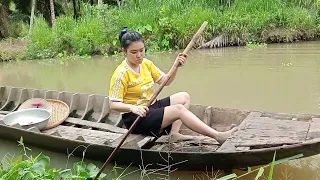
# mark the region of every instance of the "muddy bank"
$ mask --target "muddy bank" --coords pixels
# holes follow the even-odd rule
[[[20,38],[16,39],[8,39],[0,41],[0,61],[20,60],[25,60],[26,58],[27,49],[26,48],[29,41],[27,39],[23,38]]]

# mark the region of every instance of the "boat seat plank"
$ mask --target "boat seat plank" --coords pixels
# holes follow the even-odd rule
[[[312,119],[310,123],[309,132],[308,130],[307,140],[313,140],[320,139],[320,118],[312,118]]]
[[[240,124],[238,127],[238,131],[234,132],[233,136],[226,140],[217,151],[218,152],[238,151],[240,151],[243,149],[237,149],[233,141],[230,140],[236,137],[241,137],[241,136],[247,125],[251,123],[262,115],[262,113],[260,112],[250,112],[247,116]]]
[[[53,133],[59,134],[64,138],[72,140],[75,140],[79,138],[79,136],[82,136],[83,138],[87,143],[98,144],[100,145],[107,141],[113,140],[119,138],[122,134],[108,132],[93,130],[78,128],[74,127],[64,126],[61,125],[54,128],[47,130],[41,132],[46,134],[53,135],[55,134]]]
[[[104,123],[93,122],[79,119],[75,118],[68,118],[64,121],[71,124],[78,125],[86,126],[92,128],[96,128],[101,130],[105,130],[111,132],[122,134],[126,133],[129,130],[122,128],[121,128]]]

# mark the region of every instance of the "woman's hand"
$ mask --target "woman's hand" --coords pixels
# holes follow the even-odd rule
[[[147,113],[149,110],[147,106],[132,106],[130,109],[131,112],[135,114],[140,116],[141,117],[145,117]]]
[[[184,66],[184,65],[186,62],[187,54],[181,53],[180,52],[176,58],[176,61],[180,62],[179,63],[178,67],[180,67]]]

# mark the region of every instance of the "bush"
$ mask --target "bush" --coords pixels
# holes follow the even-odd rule
[[[129,29],[139,31],[144,37],[148,50],[157,51],[184,48],[189,42],[194,33],[204,21],[208,21],[209,25],[203,35],[204,39],[208,41],[221,34],[225,34],[234,39],[240,38],[244,42],[278,42],[282,39],[288,39],[284,41],[292,41],[296,39],[303,38],[307,39],[315,36],[315,33],[319,33],[319,3],[311,0],[305,2],[292,0],[241,0],[237,1],[227,0],[215,0],[211,1],[203,0],[198,1],[168,0],[161,1],[151,0],[134,0],[128,1],[122,7],[105,5],[97,6],[93,6],[83,3],[81,5],[81,17],[76,21],[69,15],[65,15],[57,17],[55,26],[51,30],[42,18],[37,18],[31,38],[31,43],[28,49],[29,58],[47,58],[49,57],[74,54],[79,55],[86,55],[112,53],[119,51],[119,42],[118,35],[121,29],[126,25]]]

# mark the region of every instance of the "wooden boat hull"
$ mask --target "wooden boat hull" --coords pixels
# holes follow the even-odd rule
[[[249,118],[254,119],[254,115],[259,114],[264,121],[270,120],[264,127],[270,126],[271,122],[279,123],[281,118],[283,122],[291,121],[292,127],[296,124],[302,129],[306,126],[307,132],[302,131],[295,133],[292,130],[287,132],[293,137],[279,137],[289,141],[285,138],[294,139],[290,142],[285,143],[281,141],[268,143],[259,137],[263,144],[257,144],[245,146],[238,146],[232,139],[237,139],[238,137],[229,138],[223,145],[217,145],[213,142],[203,141],[203,145],[196,144],[194,141],[185,146],[179,146],[179,149],[171,148],[171,142],[156,145],[145,143],[143,148],[137,145],[146,139],[146,137],[134,136],[127,142],[123,146],[113,159],[113,161],[120,165],[127,165],[131,164],[135,166],[148,165],[148,168],[154,168],[158,169],[162,168],[166,165],[170,164],[171,168],[177,168],[180,170],[202,170],[244,168],[268,163],[272,161],[275,150],[277,154],[276,160],[296,155],[301,153],[306,157],[318,154],[320,151],[320,135],[318,135],[318,119],[320,115],[310,114],[292,114],[251,111],[196,105],[192,105],[191,110],[194,113],[207,124],[219,130],[224,130],[228,129],[230,123],[234,123],[240,126],[240,133],[246,131],[247,127],[254,126],[254,124],[245,123]],[[121,122],[116,122],[119,118],[109,119],[110,111],[102,109],[107,107],[105,103],[100,103],[100,109],[95,106],[95,102],[91,101],[92,105],[90,105],[90,97],[99,95],[81,94],[88,97],[85,106],[72,104],[72,98],[68,97],[69,101],[63,100],[71,107],[83,107],[81,108],[71,108],[69,117],[65,123],[55,129],[40,132],[38,129],[23,129],[18,126],[7,126],[0,122],[0,138],[18,141],[22,135],[26,144],[66,154],[76,149],[73,154],[82,158],[85,145],[87,146],[84,157],[104,162],[113,150],[121,136],[125,133],[125,129],[121,129]],[[10,107],[17,107],[23,102],[9,96],[12,87],[2,87],[2,96],[0,96],[0,101],[3,105],[1,110],[4,115],[8,110],[8,104],[16,104]],[[99,129],[94,121],[91,124],[92,117],[99,117],[96,119],[104,119],[104,123],[97,124],[101,127],[109,122],[113,129]],[[192,135],[199,136],[183,127],[182,133]],[[102,141],[103,137],[99,135],[110,135],[111,138]],[[284,135],[287,129],[282,124],[275,127],[283,128]],[[25,89],[25,92],[38,92],[42,90],[35,90]],[[171,159],[169,163],[162,158],[167,157],[170,155]],[[268,132],[270,129],[261,129],[262,134]],[[59,99],[59,95],[66,92],[57,92],[56,99]],[[298,138],[304,135],[307,139],[302,141]],[[74,97],[79,96],[75,93],[68,93]],[[81,118],[73,118],[80,115],[78,111],[82,112]],[[250,143],[250,136],[249,140],[243,141],[243,144]],[[21,88],[17,88],[17,92],[24,90]],[[269,137],[270,142],[275,137]],[[231,149],[229,145],[235,145]],[[69,130],[74,130],[74,132],[69,132]],[[12,108],[13,111],[18,108]],[[272,122],[270,117],[274,118]],[[97,133],[96,137],[93,133]],[[103,96],[98,97],[108,98]],[[43,91],[49,93],[50,91]]]

